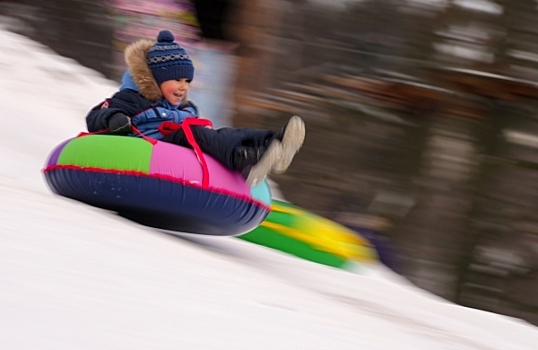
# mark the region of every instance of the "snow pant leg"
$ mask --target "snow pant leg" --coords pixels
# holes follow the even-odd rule
[[[194,137],[203,152],[217,159],[227,167],[233,170],[239,170],[234,168],[234,151],[236,147],[241,146],[253,147],[257,148],[259,147],[263,149],[266,145],[268,139],[273,139],[276,133],[270,130],[243,128],[227,128],[214,129],[198,126],[191,126]],[[163,137],[162,141],[171,143],[186,147],[191,148],[182,129]]]

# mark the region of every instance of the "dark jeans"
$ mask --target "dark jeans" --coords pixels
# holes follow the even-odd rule
[[[202,151],[218,160],[230,169],[240,171],[243,169],[236,169],[234,162],[234,151],[237,146],[244,146],[258,148],[264,148],[268,139],[272,139],[276,134],[274,131],[268,130],[244,128],[228,128],[212,129],[200,126],[190,126],[195,139]],[[179,145],[185,147],[192,148],[188,142],[183,129],[181,129],[165,136],[162,141]]]

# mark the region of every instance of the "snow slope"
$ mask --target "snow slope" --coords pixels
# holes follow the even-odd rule
[[[274,349],[485,349],[536,349],[538,342],[538,328],[515,319],[454,305],[413,287],[381,266],[366,266],[354,273],[315,264],[231,237],[176,236],[138,225],[96,208],[53,195],[45,184],[41,171],[50,151],[59,143],[85,129],[83,117],[91,107],[115,91],[116,84],[28,39],[0,29],[0,128],[3,132],[0,141],[0,342],[3,349]]]

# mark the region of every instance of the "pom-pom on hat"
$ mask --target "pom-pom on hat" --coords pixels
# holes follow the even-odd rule
[[[193,81],[194,71],[194,67],[192,61],[185,49],[178,44],[174,42],[174,36],[169,30],[162,30],[157,37],[157,41],[149,50],[147,54],[147,63],[158,85],[165,81],[185,78],[190,81]]]

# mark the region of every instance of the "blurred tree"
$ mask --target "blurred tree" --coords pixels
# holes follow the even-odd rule
[[[356,2],[343,10],[306,4],[281,2],[281,20],[268,32],[276,36],[271,64],[257,68],[272,72],[268,94],[262,95],[265,103],[252,103],[279,111],[303,114],[307,119],[310,131],[305,147],[287,176],[275,177],[289,200],[326,216],[333,216],[340,211],[372,214],[388,218],[393,221],[392,237],[403,254],[404,274],[418,285],[450,300],[503,313],[519,314],[515,308],[498,307],[496,300],[485,297],[488,290],[496,289],[497,277],[489,279],[484,269],[477,278],[476,263],[485,248],[494,245],[498,235],[509,234],[515,218],[503,212],[533,211],[537,197],[531,189],[535,177],[533,151],[523,151],[519,146],[507,156],[506,149],[514,149],[504,135],[511,129],[532,130],[536,108],[536,85],[531,81],[517,78],[537,76],[535,38],[536,3],[532,0],[495,2],[439,2],[435,5],[423,2],[379,1]],[[515,259],[511,274],[521,268],[521,259]],[[529,239],[527,234],[513,236],[514,241]],[[513,159],[526,153],[525,161]],[[503,301],[510,298],[502,288]],[[526,139],[535,133],[518,136]]]

